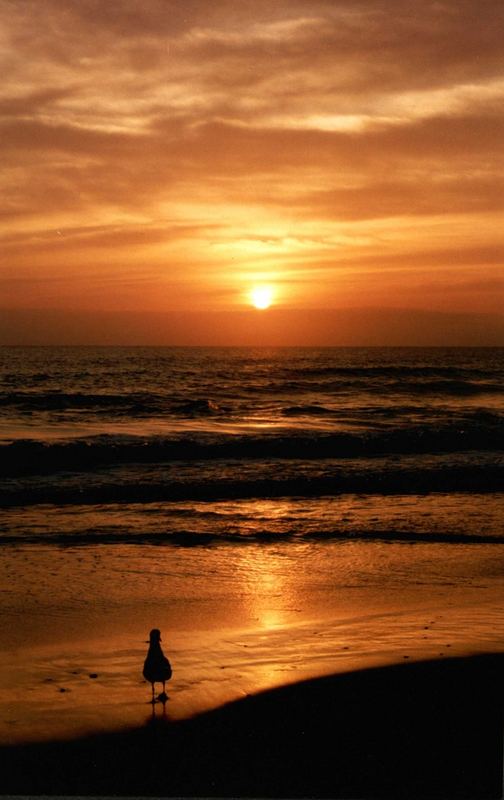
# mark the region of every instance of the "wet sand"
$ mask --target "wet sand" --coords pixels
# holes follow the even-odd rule
[[[174,676],[167,686],[170,699],[167,708],[171,720],[183,720],[252,694],[311,678],[359,670],[370,667],[464,656],[496,650],[497,615],[500,611],[493,602],[476,606],[388,609],[340,609],[340,615],[301,621],[291,617],[268,627],[221,627],[215,630],[196,627],[189,631],[171,631],[163,626],[163,646],[172,663]],[[3,652],[0,667],[0,745],[71,738],[142,725],[150,711],[151,690],[141,674],[146,651],[145,628],[71,642],[57,638],[50,644],[26,646]],[[467,624],[479,636],[468,637]]]
[[[182,720],[258,692],[325,675],[374,667],[504,650],[504,611],[501,569],[492,546],[451,546],[448,559],[436,545],[348,544],[312,548],[303,545],[199,548],[111,547],[105,545],[83,548],[23,547],[3,549],[2,558],[6,579],[0,619],[0,745],[68,739],[143,725],[149,710],[150,689],[141,674],[149,628],[159,627],[175,673],[168,687],[170,719]]]
[[[502,738],[501,684],[504,638],[501,567],[491,546],[451,546],[448,559],[436,545],[409,546],[349,543],[342,546],[160,549],[155,547],[6,548],[2,557],[7,579],[0,622],[0,790],[5,794],[99,794],[178,796],[349,797],[385,796],[500,797]],[[174,667],[167,706],[149,704],[150,686],[143,681],[141,671],[150,627],[162,628],[164,648]]]
[[[51,742],[0,748],[0,770],[3,794],[55,794],[241,797],[441,797],[500,798],[502,787],[503,712],[502,695],[503,655],[482,655],[381,667],[319,678],[257,694],[186,721],[173,721],[156,710],[143,727],[63,742]]]

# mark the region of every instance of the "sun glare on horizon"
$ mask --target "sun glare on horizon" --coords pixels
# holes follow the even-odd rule
[[[261,310],[267,309],[272,304],[274,293],[272,287],[268,286],[255,286],[250,293],[250,298],[254,307]]]

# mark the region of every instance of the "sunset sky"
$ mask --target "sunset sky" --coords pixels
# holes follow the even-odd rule
[[[271,344],[504,343],[503,215],[504,205],[504,4],[499,0],[333,0],[229,0],[0,0],[2,71],[1,99],[2,207],[0,270],[0,343],[262,343]],[[251,292],[269,286],[272,304],[266,310],[252,307]]]

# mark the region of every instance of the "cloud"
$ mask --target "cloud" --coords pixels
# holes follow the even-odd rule
[[[496,212],[501,208],[504,195],[504,175],[480,177],[469,177],[463,174],[459,176],[439,177],[435,174],[421,181],[406,177],[395,180],[369,181],[358,187],[338,187],[301,195],[294,201],[307,217],[315,216],[343,220],[356,220],[411,216]],[[280,205],[284,205],[285,199],[280,195],[277,200]]]
[[[136,110],[147,120],[158,108],[172,115],[181,109],[197,118],[226,112],[236,120],[253,121],[258,110],[293,117],[310,109],[311,115],[379,113],[377,106],[405,93],[483,84],[503,72],[500,30],[504,13],[499,3],[447,2],[442,3],[380,2],[289,3],[173,2],[157,0],[111,2],[47,0],[4,2],[4,19],[10,22],[12,50],[7,91],[50,84],[59,89],[79,82],[72,104],[59,103],[59,112],[69,119],[81,100],[94,102],[83,115],[89,123],[102,112],[119,117],[131,125]]]
[[[102,302],[113,304],[123,276],[125,298],[135,284],[147,307],[160,284],[169,278],[172,291],[190,305],[192,296],[229,299],[253,273],[269,274],[294,289],[310,271],[329,286],[346,271],[391,270],[403,275],[405,298],[411,296],[412,277],[425,267],[491,270],[500,257],[499,213],[504,197],[502,164],[504,76],[501,36],[504,6],[490,0],[428,0],[420,5],[412,0],[242,0],[142,0],[0,0],[4,28],[2,46],[5,60],[0,100],[0,130],[5,190],[0,218],[4,247],[0,267],[7,281],[16,270],[26,284],[9,284],[14,302],[34,302],[53,278],[94,285],[113,263],[113,291],[104,280]],[[473,278],[491,304],[493,274]],[[304,303],[321,302],[319,294],[303,283]],[[451,275],[445,284],[450,302],[459,303],[460,288],[449,291]],[[195,284],[207,279],[209,284],[198,295]],[[72,293],[61,285],[62,303]]]

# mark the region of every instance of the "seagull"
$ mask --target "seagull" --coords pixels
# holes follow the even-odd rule
[[[149,649],[144,663],[143,674],[144,678],[152,684],[152,703],[155,703],[155,691],[154,684],[161,681],[163,685],[163,692],[159,697],[164,703],[167,698],[165,691],[165,682],[171,678],[172,674],[171,666],[169,661],[164,655],[160,644],[161,640],[161,634],[159,629],[152,629],[150,632]]]

